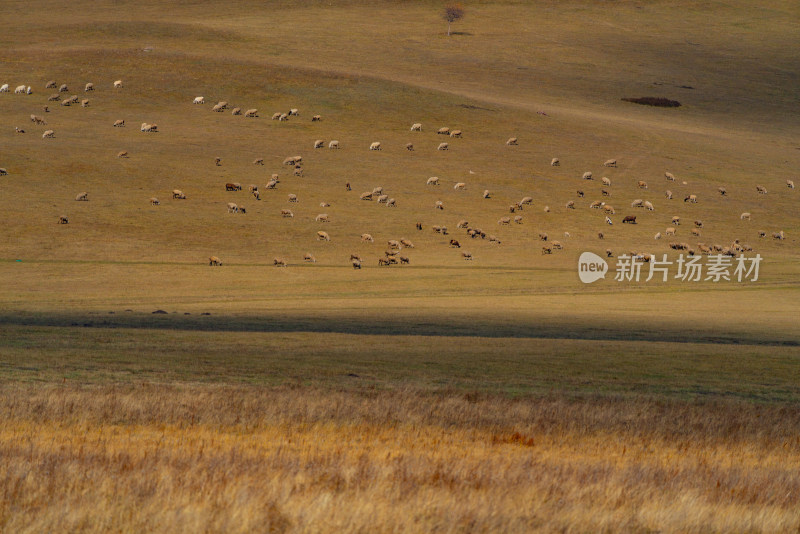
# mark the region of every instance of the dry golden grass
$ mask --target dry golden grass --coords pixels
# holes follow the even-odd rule
[[[11,532],[71,531],[380,532],[496,532],[500,531],[629,532],[790,532],[800,528],[800,448],[798,411],[789,408],[723,403],[676,404],[657,400],[586,399],[579,401],[551,398],[510,400],[482,395],[434,395],[407,390],[377,393],[340,392],[310,388],[265,390],[236,387],[102,387],[4,386],[0,398],[0,529]]]

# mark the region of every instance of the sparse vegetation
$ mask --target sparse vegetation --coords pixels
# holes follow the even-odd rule
[[[628,102],[644,105],[658,107],[679,107],[681,106],[680,102],[661,97],[642,97],[638,98],[622,98],[621,100]]]

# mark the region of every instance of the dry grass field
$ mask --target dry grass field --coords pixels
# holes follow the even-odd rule
[[[289,1],[177,2],[0,2],[0,86],[0,168],[0,263],[0,532],[263,532],[800,532],[800,218],[798,190],[786,186],[800,178],[800,61],[796,52],[800,10],[795,2],[576,2],[482,2],[469,5],[449,38],[439,2]],[[763,257],[758,280],[616,282],[613,273],[588,286],[577,279],[578,258],[583,251],[620,255],[638,252],[677,259],[669,241],[729,247],[737,239]],[[377,266],[389,239],[413,241],[408,265]],[[89,105],[50,102],[52,79]],[[621,100],[649,96],[678,100],[678,108],[645,107]],[[396,208],[358,198],[378,186],[397,202]],[[461,220],[501,241],[468,237]],[[564,247],[542,255],[541,232]],[[615,206],[611,227],[593,200]],[[301,154],[302,177],[282,161]],[[460,139],[435,134],[440,126],[464,131]],[[258,118],[231,115],[231,108],[258,109]],[[301,113],[285,122],[270,119],[293,108]],[[653,202],[653,211],[630,207],[636,198]],[[509,206],[529,196],[533,202],[510,214]],[[350,254],[363,257],[363,269],[352,269]],[[246,214],[228,212],[228,202],[246,207]],[[158,124],[158,132],[140,132],[141,123]],[[230,104],[221,114],[210,110],[220,100]],[[242,191],[225,191],[227,182],[241,182]],[[276,189],[265,188],[273,173],[280,177]],[[652,238],[675,227],[676,237]],[[33,94],[13,93],[23,83]]]

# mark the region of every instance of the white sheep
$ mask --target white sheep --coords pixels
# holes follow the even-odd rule
[[[311,121],[314,122],[318,122],[322,120],[322,119],[321,115],[313,115]]]
[[[293,216],[294,216],[292,211],[287,209],[282,209],[281,212],[282,217],[287,218],[293,218]]]
[[[422,131],[422,124],[420,123],[415,123],[411,125],[410,131]]]
[[[439,185],[439,178],[437,177],[431,177],[427,180],[426,185],[436,186]]]
[[[318,240],[326,241],[330,241],[330,237],[327,232],[322,231],[318,231],[317,234]]]
[[[86,84],[84,90],[86,92],[92,91],[94,90],[94,86],[93,83],[90,82]]]
[[[310,253],[305,253],[304,256],[304,261],[312,263],[316,263],[316,258]]]
[[[273,120],[279,120],[282,114],[283,113],[277,112],[273,114],[272,119]]]
[[[373,151],[377,151],[381,150],[381,143],[379,142],[374,142],[370,144],[369,150]]]
[[[315,219],[316,222],[330,222],[330,219],[328,214],[327,213],[323,213],[318,215]]]
[[[406,145],[406,149],[409,151],[414,151],[414,147],[413,143],[407,143]]]
[[[386,206],[389,207],[395,207],[397,206],[395,198],[389,198],[386,202]]]
[[[583,173],[582,178],[588,180],[592,180],[593,175],[591,171],[586,171],[588,172]]]
[[[291,116],[299,116],[299,111],[297,108],[293,108],[289,110],[288,115]]]
[[[254,118],[258,117],[258,110],[254,108],[252,109],[248,109],[244,114],[245,117],[249,117]]]
[[[24,94],[26,87],[25,85],[21,85],[17,87],[16,88],[14,93],[17,94]]]
[[[644,207],[648,210],[650,211],[654,211],[654,205],[649,201],[645,201],[644,203]]]
[[[54,138],[55,134],[53,130],[47,130],[43,133],[42,137],[43,139],[48,138]]]
[[[128,151],[120,151],[117,155],[118,158],[128,158]]]
[[[675,181],[675,177],[673,174],[669,172],[665,172],[665,178],[669,181]]]
[[[328,148],[331,149],[339,149],[340,147],[339,141],[337,140],[333,140],[328,144]]]
[[[435,204],[435,209],[444,210],[443,202],[441,201],[436,201]]]
[[[116,120],[113,125],[115,127],[123,127],[125,126],[125,122],[124,119],[118,119],[120,120]]]
[[[447,127],[442,127],[437,130],[437,134],[440,135],[449,135],[450,131],[451,130]]]
[[[75,201],[88,201],[88,192],[81,192],[76,196]]]
[[[228,213],[238,213],[239,209],[238,205],[236,203],[229,202],[227,205]]]
[[[490,191],[487,189],[486,191],[485,189],[482,195],[482,196],[484,199],[488,199],[491,198]]]
[[[160,203],[159,199],[155,197],[151,197],[149,200],[149,203],[154,206],[156,206],[160,205]]]
[[[648,189],[648,186],[646,182],[641,180],[640,179],[637,184],[640,189]]]
[[[511,218],[509,217],[502,217],[502,218],[498,220],[498,224],[501,225],[509,225],[511,221]]]
[[[361,241],[364,242],[370,242],[370,243],[374,242],[374,239],[371,234],[368,234],[366,233],[361,235]]]
[[[608,217],[606,215],[605,220],[606,224],[610,225],[614,225],[613,224],[612,220]]]
[[[553,166],[560,166],[560,162],[559,158],[553,158],[551,161],[550,165]]]
[[[453,130],[452,132],[451,130],[450,137],[453,138],[461,138],[462,136],[462,131],[460,130]]]
[[[296,194],[289,193],[288,196],[289,202],[295,203],[299,202],[298,201]]]
[[[657,240],[661,239],[662,235],[660,232],[659,232],[655,234],[654,239]]]
[[[466,188],[466,184],[462,182],[456,182],[454,186],[454,190],[465,190]]]
[[[786,183],[788,188],[793,189],[795,188],[794,183],[792,180],[788,180],[787,178]]]
[[[122,80],[117,80],[113,82],[113,87],[116,89],[122,88],[123,87],[123,83]]]
[[[215,256],[211,256],[210,258],[209,256],[209,266],[222,266],[222,262],[219,258]]]
[[[90,100],[88,99],[84,99],[82,100],[81,101],[81,107],[88,107],[89,105]]]
[[[606,161],[605,161],[603,165],[606,167],[617,167],[617,160],[615,159],[610,159]]]
[[[518,145],[518,141],[517,137],[511,137],[506,141],[506,145],[512,146],[513,145]]]
[[[642,199],[636,199],[631,203],[631,207],[643,207],[644,203],[644,200]]]
[[[765,187],[758,185],[756,186],[757,192],[757,193],[762,194],[767,194],[767,191]]]
[[[611,186],[611,181],[610,179],[606,177],[602,177],[601,180],[602,184],[605,186]]]
[[[443,151],[448,150],[449,150],[449,144],[443,142],[438,145],[437,150]]]
[[[237,107],[235,107],[231,110],[231,114],[235,116],[243,115],[242,114],[242,112],[241,108]]]
[[[202,96],[198,96],[194,98],[193,103],[194,104],[204,104],[205,102],[204,97]]]
[[[316,149],[323,148],[325,143],[324,142],[323,140],[316,140],[314,143],[314,149]]]
[[[749,212],[743,212],[740,216],[740,220],[751,220],[751,213]]]

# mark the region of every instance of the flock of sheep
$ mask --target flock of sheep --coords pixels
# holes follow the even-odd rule
[[[598,211],[602,216],[597,219],[597,239],[604,239],[603,225],[613,225],[619,210],[610,204],[613,189],[625,188],[626,184],[613,186],[611,178],[604,176],[599,179],[599,199],[588,201],[583,186],[578,186],[574,197],[565,201],[562,210],[588,209]],[[694,247],[687,242],[670,241],[667,245],[671,250],[685,250],[689,253],[734,255],[753,248],[736,239],[730,244],[706,244],[698,241]],[[491,204],[496,211],[498,228],[525,224],[523,212],[533,208],[533,196],[526,196],[503,207],[495,201]],[[379,266],[411,264],[408,251],[416,247],[406,236],[386,240],[386,249],[375,262]],[[503,242],[494,234],[462,218],[455,226],[463,235],[462,240],[478,240],[499,246]],[[389,195],[381,186],[351,196],[352,202],[372,202],[392,208],[398,208],[398,199]],[[77,95],[61,98],[61,94],[70,92],[67,84],[57,85],[55,81],[48,81],[44,89],[59,89],[47,99],[66,107],[79,102]],[[230,108],[232,114],[258,119],[258,109],[231,108],[227,101],[219,101],[210,109],[218,114]],[[450,143],[464,137],[463,130],[440,127],[435,133],[454,141],[438,143],[437,151],[449,151]],[[546,233],[538,232],[542,255],[565,249],[562,241],[549,239]],[[667,215],[664,222],[669,221],[663,233],[657,232],[653,238],[659,241],[663,237],[676,238],[681,218]],[[301,156],[289,156],[282,161],[291,171],[292,177],[303,177],[304,161]],[[657,209],[651,200],[639,197],[630,204],[631,210],[660,213],[664,208]],[[462,244],[456,236],[448,239],[447,246],[458,250],[460,257],[469,262],[473,259],[472,253],[462,249]],[[576,184],[592,187],[598,182],[592,170],[575,177]],[[275,112],[271,119],[282,122],[300,116],[299,109],[293,108],[286,112]],[[245,207],[227,197],[225,201],[228,214],[247,214]],[[220,184],[221,196],[244,190],[239,182]],[[272,173],[264,188],[269,191],[278,189],[282,181],[278,173]],[[454,182],[453,190],[459,194],[471,195],[473,188],[466,182]],[[442,180],[434,176],[426,179],[421,187],[436,191]],[[692,238],[700,238],[704,223],[699,219],[695,219],[691,231]],[[353,252],[348,259],[354,269],[361,269],[363,260],[360,254]],[[318,214],[313,220],[320,225],[330,222],[333,216],[326,211]],[[156,123],[141,123],[140,131],[148,133],[160,132]],[[45,126],[49,123],[42,115],[30,114],[30,120],[36,126]],[[703,200],[696,193],[688,193],[683,200],[686,204],[697,204]],[[247,189],[256,201],[262,200],[259,185],[251,184]],[[316,232],[316,241],[329,242],[333,239],[326,230]],[[27,85],[16,86],[15,94],[32,95],[34,90]],[[478,188],[479,198],[488,201],[493,201],[493,194],[487,189]],[[446,213],[447,207],[443,199],[434,202],[430,209]],[[621,224],[637,224],[637,215],[629,213],[622,217]],[[181,189],[174,189],[171,194],[173,200],[187,200],[187,195]],[[450,235],[445,225],[432,225],[430,230],[437,234]],[[637,180],[634,187],[644,193],[650,190],[647,181]],[[294,219],[293,209],[281,208],[279,215],[285,219]],[[413,123],[409,131],[413,136],[424,131],[422,123]],[[374,244],[375,240],[368,232],[360,235],[360,243]],[[323,139],[315,139],[308,148],[322,149],[327,145]],[[377,152],[384,148],[381,141],[373,141],[366,149]],[[674,174],[665,171],[662,179],[668,184],[678,181]],[[210,256],[208,260],[210,266],[220,266],[224,263],[218,256]],[[337,150],[343,148],[338,139],[327,142],[328,149]],[[650,254],[631,250],[630,254],[649,262]],[[610,169],[619,167],[616,159],[607,159],[602,166]],[[290,262],[277,256],[272,263],[278,267],[286,267]],[[782,229],[770,232],[774,239],[783,240],[786,236]],[[517,137],[510,137],[504,145],[511,147],[520,145]],[[89,201],[89,192],[80,192],[74,201]],[[42,134],[43,139],[55,138],[55,131],[47,128]],[[310,252],[304,254],[303,262],[316,263],[316,258]],[[667,188],[663,194],[667,205],[673,200],[673,193]],[[767,195],[766,186],[757,185],[755,195]],[[70,224],[68,215],[60,215],[57,219],[58,224]],[[299,203],[297,194],[288,192],[288,203]],[[125,128],[125,119],[119,119],[109,126]],[[205,98],[198,95],[191,103],[204,106]],[[752,217],[750,212],[743,212],[739,219],[749,222]],[[161,202],[154,196],[149,199],[150,206],[160,206]],[[123,89],[122,80],[116,80],[112,85],[115,90]],[[85,94],[94,91],[94,85],[88,82],[84,87]],[[550,166],[561,167],[560,158],[552,158]],[[725,187],[719,187],[719,195],[725,197],[730,195]],[[128,151],[119,151],[117,158],[129,158]],[[424,223],[416,222],[415,231],[424,231]],[[565,241],[571,237],[569,230],[560,233]],[[10,92],[9,84],[2,84],[0,92]],[[323,117],[315,114],[310,121],[319,123]],[[264,158],[256,158],[253,165],[264,165]],[[786,179],[785,186],[794,190],[794,182]],[[222,158],[214,158],[214,166],[222,166]],[[542,213],[551,213],[550,205],[543,205]],[[405,150],[415,150],[414,143],[406,143]],[[86,108],[90,101],[84,98],[79,104]],[[330,203],[322,201],[319,207],[328,208]],[[0,175],[8,175],[6,168],[0,168]],[[344,184],[348,192],[353,191],[349,182]],[[761,230],[758,237],[765,237],[768,232]],[[611,257],[614,251],[607,249],[606,254]],[[44,114],[49,112],[48,106],[43,107]],[[16,127],[16,132],[25,133],[22,129]]]

